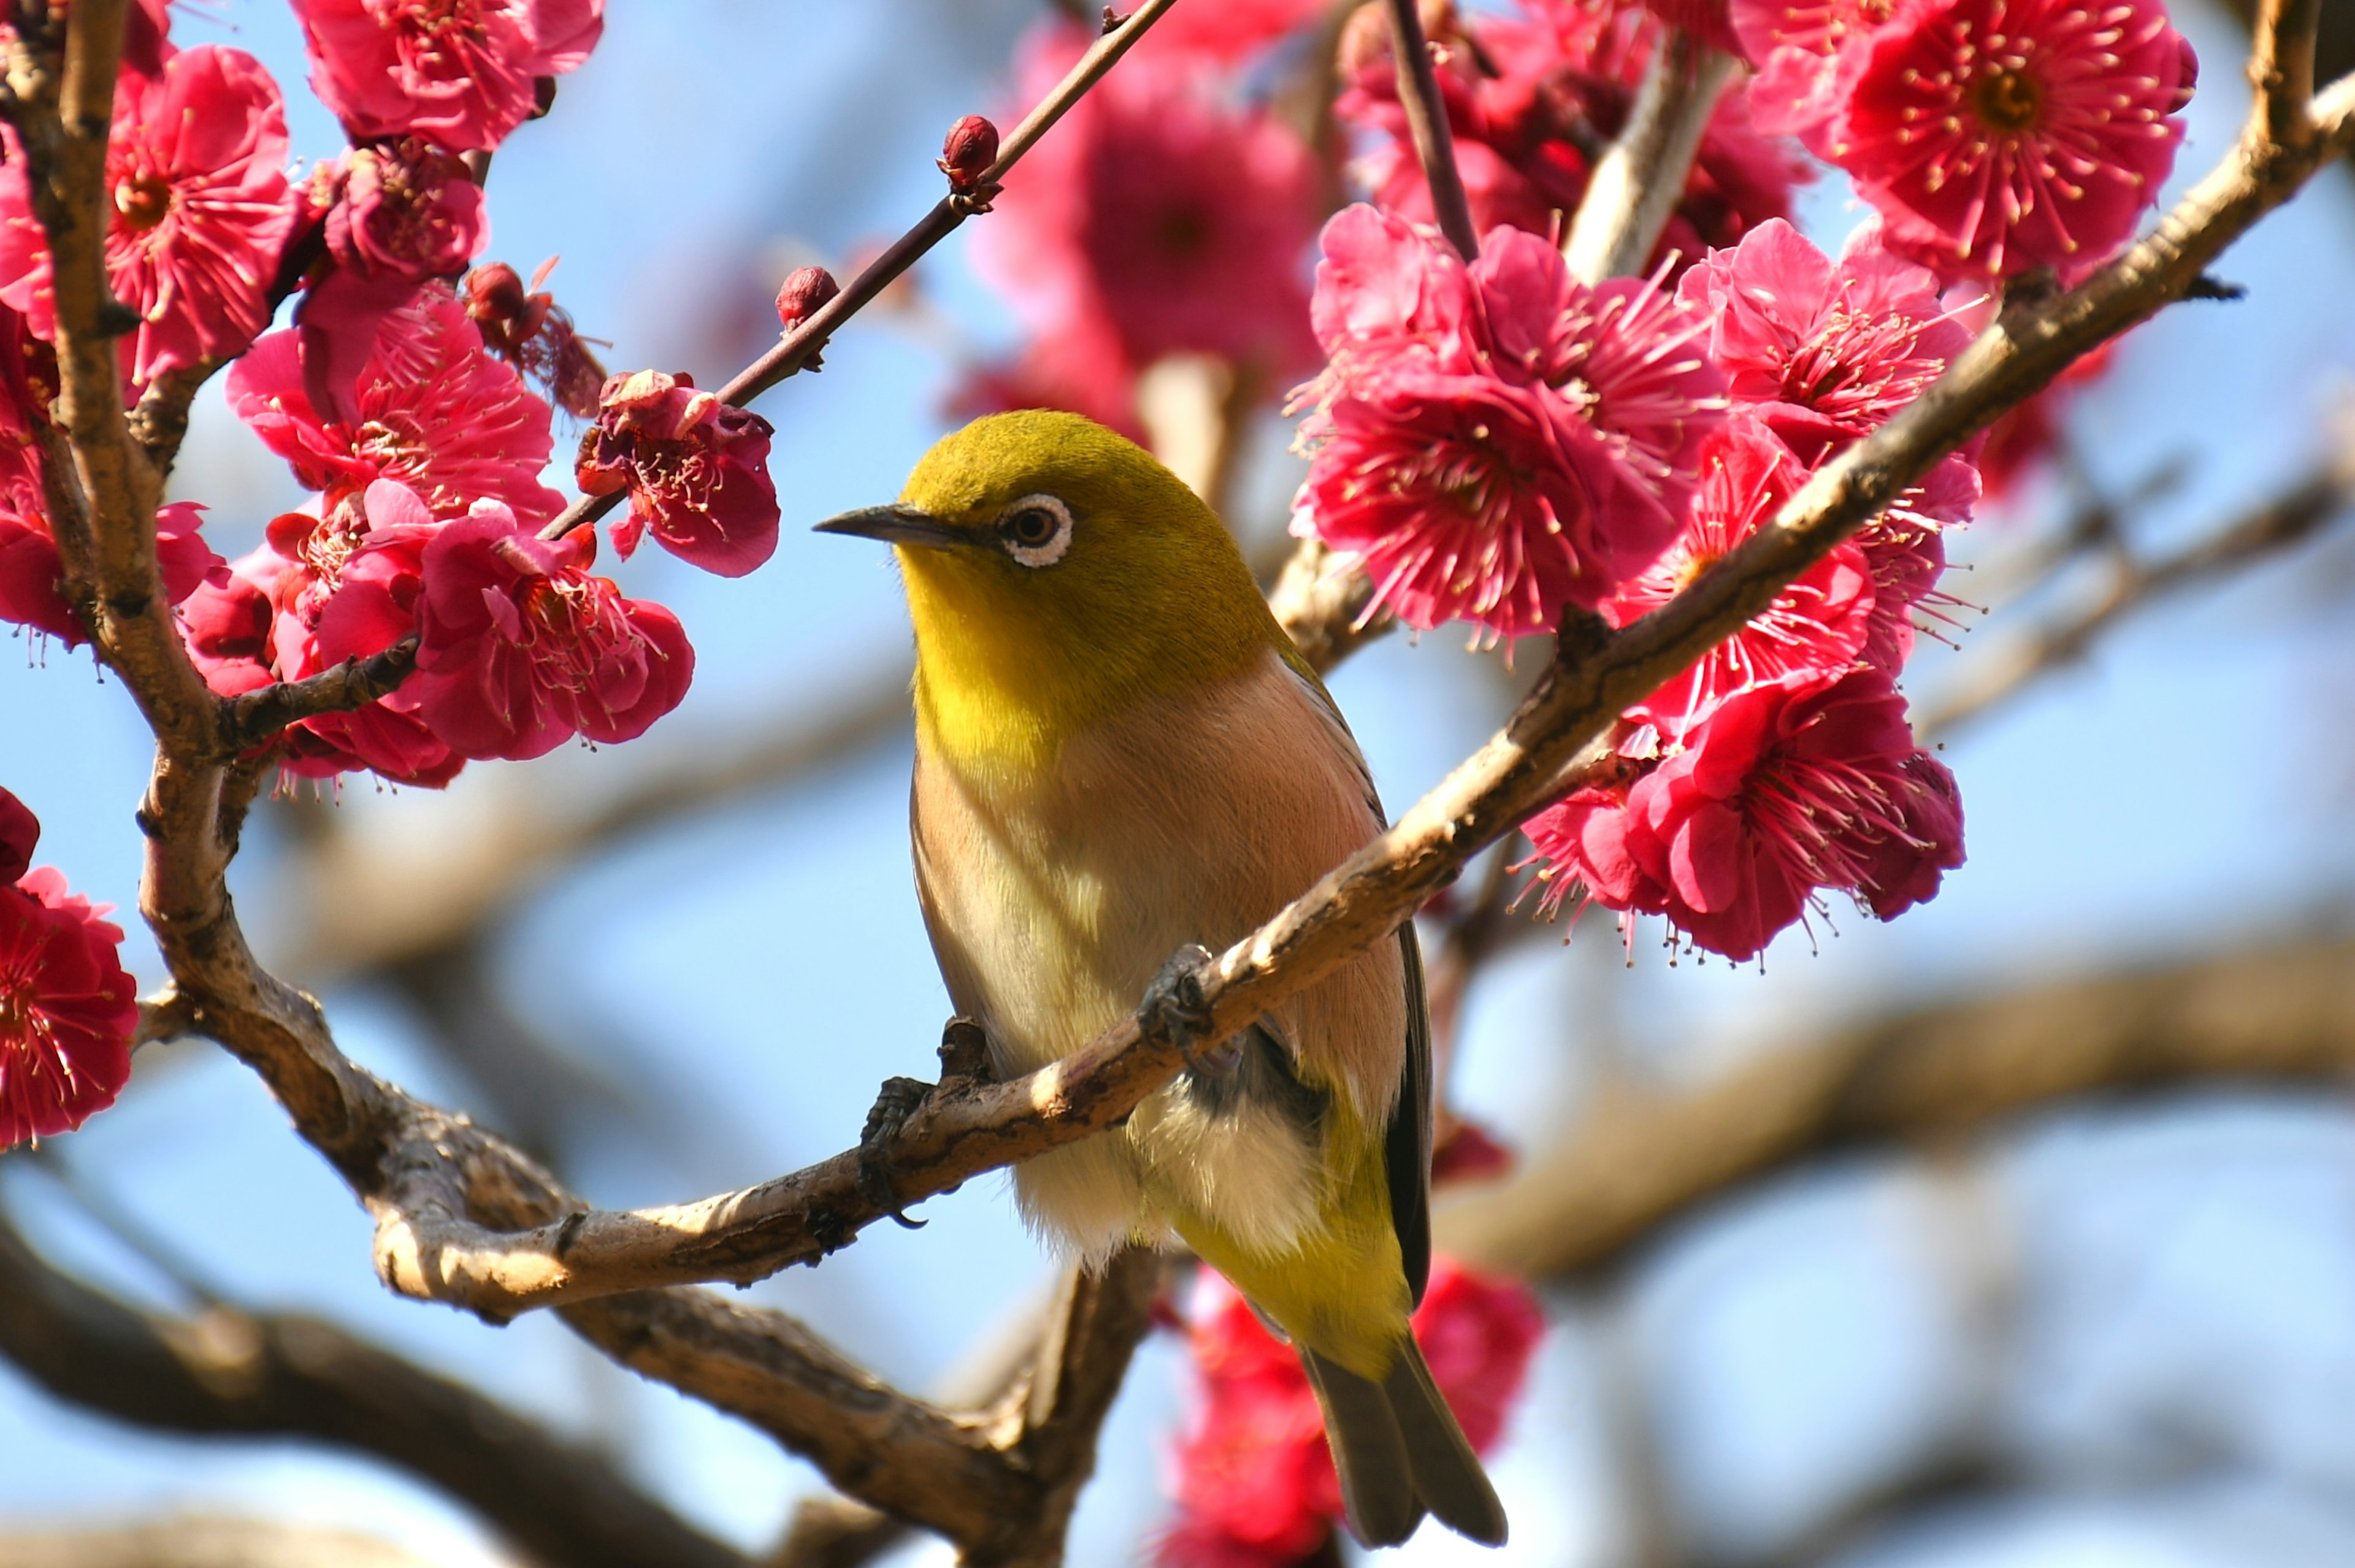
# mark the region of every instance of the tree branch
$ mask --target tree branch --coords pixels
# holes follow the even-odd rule
[[[1422,28],[1416,0],[1386,0],[1392,44],[1395,81],[1413,144],[1431,195],[1439,229],[1466,261],[1476,260],[1481,247],[1455,154],[1452,128],[1437,81],[1431,48]]]
[[[1658,1096],[1605,1095],[1556,1149],[1529,1157],[1508,1180],[1444,1201],[1434,1217],[1438,1246],[1471,1264],[1539,1277],[1605,1268],[1678,1216],[1762,1176],[1865,1141],[1950,1139],[2042,1104],[2214,1078],[2343,1083],[2355,1069],[2355,939],[2267,945],[2175,968],[2126,970],[1913,1013],[1758,1058],[1693,1093]]]
[[[695,1531],[634,1488],[602,1458],[563,1444],[462,1384],[439,1377],[315,1318],[250,1314],[219,1306],[182,1319],[139,1312],[48,1266],[0,1212],[0,1351],[56,1397],[141,1426],[193,1435],[309,1437],[385,1460],[460,1499],[548,1567],[745,1568],[742,1556]]]
[[[2254,113],[2273,140],[2283,146],[2302,146],[2316,133],[2312,116],[2317,42],[2322,7],[2321,0],[2260,0],[2247,73],[2255,95]]]
[[[189,1517],[78,1529],[45,1530],[0,1537],[0,1568],[432,1568],[426,1561],[371,1536],[254,1520]]]
[[[1955,692],[1916,724],[1923,736],[1946,734],[2047,674],[2083,658],[2094,639],[2116,622],[2171,593],[2250,568],[2316,536],[2355,508],[2355,452],[2339,443],[2332,457],[2314,474],[2196,543],[2145,567],[2121,554],[2105,590],[2092,606],[1975,658]]]
[[[944,196],[922,219],[866,266],[851,283],[725,385],[717,395],[721,402],[741,407],[801,370],[825,347],[830,336],[970,216],[988,211],[991,199],[1021,157],[1071,108],[1166,12],[1176,0],[1146,0],[1133,13],[1097,39],[1056,86],[1001,143],[998,156],[969,192]],[[622,491],[577,499],[542,530],[541,538],[552,540],[604,516],[621,502]]]
[[[1704,47],[1681,29],[1671,28],[1657,47],[1623,130],[1594,167],[1563,249],[1572,276],[1590,285],[1614,277],[1642,272],[1685,189],[1690,168],[1732,63],[1730,57]]]
[[[274,993],[238,941],[210,953],[192,949],[168,923],[158,930],[176,979],[208,1011],[205,1025],[270,1078],[305,1136],[335,1160],[377,1216],[378,1270],[396,1289],[500,1318],[538,1307],[690,1281],[748,1281],[846,1245],[863,1226],[979,1174],[1094,1134],[1117,1122],[1178,1070],[1183,1053],[1143,1014],[1124,1019],[1082,1051],[1012,1083],[943,1083],[878,1150],[890,1168],[889,1192],[861,1179],[858,1150],[751,1189],[685,1205],[634,1211],[586,1212],[533,1164],[469,1125],[400,1094],[342,1058],[308,999]],[[1380,837],[1207,968],[1201,983],[1213,1038],[1240,1029],[1386,935],[1474,856],[1548,802],[1568,765],[1606,736],[1618,713],[1766,607],[1782,587],[1876,513],[1941,455],[2087,351],[2181,296],[2224,246],[2296,189],[2355,129],[2355,83],[2341,83],[2319,102],[2327,133],[2301,150],[2270,143],[2260,122],[2146,239],[2076,290],[2000,316],[1913,405],[1819,470],[1774,521],[1706,571],[1669,604],[1615,634],[1580,625],[1508,726]]]
[[[365,659],[354,658],[300,681],[274,683],[227,700],[220,722],[222,749],[233,753],[259,745],[288,726],[316,716],[355,710],[395,690],[415,668],[419,639],[413,635]]]

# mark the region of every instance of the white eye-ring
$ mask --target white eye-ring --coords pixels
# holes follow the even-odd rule
[[[1018,564],[1034,569],[1053,566],[1064,557],[1071,542],[1073,519],[1064,501],[1049,493],[1028,495],[1010,503],[1000,515],[996,529],[1007,551]]]

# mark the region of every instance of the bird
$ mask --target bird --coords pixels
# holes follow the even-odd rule
[[[892,545],[915,634],[911,848],[921,912],[953,1004],[981,1025],[1000,1077],[1027,1073],[1076,1051],[1220,948],[1243,937],[1385,827],[1369,769],[1335,701],[1268,608],[1230,533],[1188,485],[1133,442],[1080,415],[1028,410],[983,417],[939,440],[912,469],[898,502],[828,517],[816,529]],[[1225,1276],[1299,1353],[1321,1410],[1351,1531],[1368,1547],[1402,1542],[1428,1514],[1473,1541],[1504,1543],[1506,1513],[1415,1343],[1409,1322],[1428,1277],[1432,1071],[1422,965],[1412,922],[1229,1040],[1189,1046],[1186,1069],[1115,1128],[1016,1167],[1017,1203],[1034,1230],[1092,1266],[1124,1244],[1180,1243]]]

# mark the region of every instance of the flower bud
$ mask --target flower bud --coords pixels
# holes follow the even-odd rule
[[[967,115],[957,122],[948,133],[938,165],[948,177],[952,190],[958,193],[974,192],[996,159],[1000,135],[996,126],[984,116]]]
[[[782,327],[789,332],[802,324],[840,293],[838,283],[826,268],[813,265],[797,268],[784,280],[776,298],[776,306]]]

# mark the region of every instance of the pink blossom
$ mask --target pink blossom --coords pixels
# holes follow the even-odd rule
[[[1232,1286],[1207,1268],[1200,1276],[1188,1328],[1203,1396],[1177,1449],[1174,1484],[1179,1516],[1156,1555],[1164,1568],[1287,1568],[1309,1559],[1327,1540],[1344,1510],[1315,1398],[1294,1349],[1275,1339]],[[1475,1449],[1486,1453],[1499,1439],[1545,1326],[1541,1308],[1524,1285],[1478,1275],[1438,1257],[1412,1328],[1438,1385]]]
[[[560,509],[563,497],[538,481],[553,447],[549,411],[511,368],[485,352],[481,336],[451,290],[437,283],[425,285],[410,304],[385,317],[354,389],[358,422],[321,418],[305,391],[295,332],[272,333],[229,369],[227,385],[231,407],[309,487],[325,492],[329,508],[383,476],[415,489],[438,519],[456,517],[478,499],[497,499],[527,520],[543,524]]]
[[[39,825],[13,794],[0,788],[0,1149],[71,1130],[112,1103],[130,1075],[130,1043],[139,1019],[135,987],[119,960],[123,931],[102,918],[111,911],[69,891],[64,875],[54,868],[29,869]]]
[[[130,379],[143,385],[162,372],[236,356],[269,322],[269,293],[293,218],[283,171],[288,146],[280,90],[257,60],[241,51],[208,45],[171,55],[155,78],[122,78],[105,169],[112,212],[105,245],[111,288],[141,319],[131,354]],[[0,302],[25,315],[44,339],[54,334],[54,306],[47,240],[31,206],[22,151],[11,132],[0,176]]]
[[[1235,106],[1199,57],[1146,49],[1123,62],[1025,159],[974,240],[974,264],[1041,337],[1097,315],[1109,325],[1127,364],[1142,370],[1169,354],[1212,354],[1279,387],[1315,365],[1303,263],[1316,229],[1320,177],[1316,157],[1301,135],[1263,110]],[[1062,74],[1088,41],[1075,28],[1052,27],[1034,36],[1024,59],[1022,90],[1037,96]]]
[[[336,198],[323,219],[323,238],[329,261],[308,283],[295,314],[306,393],[314,408],[328,410],[340,423],[360,423],[354,390],[386,315],[410,301],[425,280],[456,275],[488,240],[489,228],[480,188],[461,159],[412,137],[351,151],[332,176]]]
[[[1719,418],[1718,381],[1693,343],[1707,321],[1646,282],[1620,278],[1591,290],[1572,281],[1555,248],[1518,229],[1491,230],[1476,262],[1465,269],[1440,241],[1391,216],[1352,208],[1332,220],[1313,316],[1332,359],[1327,374],[1301,394],[1319,402],[1301,433],[1315,453],[1295,510],[1331,546],[1364,556],[1380,602],[1420,628],[1461,616],[1508,637],[1552,630],[1566,605],[1593,609],[1656,559],[1675,534],[1700,437]]]
[[[1768,133],[1797,133],[1817,145],[1821,128],[1838,112],[1865,62],[1867,43],[1910,0],[1730,0],[1730,24],[1741,48],[1755,69],[1748,91],[1748,102],[1758,128]]]
[[[1230,62],[1320,17],[1330,8],[1325,0],[1221,0],[1218,5],[1178,7],[1169,12],[1140,45],[1140,52],[1193,54]]]
[[[1827,149],[1883,217],[1889,246],[1951,276],[2006,277],[2050,264],[2065,286],[2088,274],[2131,239],[2141,213],[2154,204],[2184,130],[2175,114],[2188,91],[2191,55],[2157,0],[2120,0],[2116,5],[2086,8],[2070,0],[1922,0],[1875,33]]]
[[[314,65],[311,85],[357,144],[415,133],[453,152],[493,149],[538,109],[538,80],[570,72],[583,63],[602,35],[603,0],[293,0]]]
[[[595,496],[628,489],[631,514],[613,529],[617,549],[627,560],[646,530],[673,553],[719,576],[742,576],[766,561],[775,549],[781,516],[766,463],[773,429],[765,420],[696,389],[690,377],[643,370],[608,379],[595,432],[583,443],[575,475],[583,492]]]
[[[191,659],[217,693],[232,696],[277,680],[302,680],[351,658],[372,656],[416,630],[423,548],[438,524],[422,497],[398,481],[380,479],[325,507],[322,515],[287,514],[272,520],[263,547],[230,565],[226,581],[208,583],[179,609]],[[422,722],[414,681],[361,709],[306,720],[286,732],[282,765],[292,773],[319,777],[364,767],[399,783],[438,787],[462,769],[464,761]]]
[[[1950,774],[1914,743],[1902,699],[1880,669],[1863,666],[1848,671],[1799,674],[1729,694],[1688,733],[1683,748],[1631,784],[1624,794],[1587,789],[1531,819],[1525,829],[1548,866],[1549,901],[1558,901],[1573,888],[1604,907],[1664,914],[1697,945],[1739,961],[1753,956],[1775,933],[1800,920],[1823,890],[1846,890],[1883,918],[1934,894],[1943,872],[1963,863],[1960,809]]]
[[[681,700],[691,678],[694,656],[677,619],[658,604],[624,599],[612,581],[588,573],[596,543],[593,530],[582,529],[557,541],[542,541],[505,507],[487,502],[437,531],[422,553],[425,592],[418,606],[421,638],[416,682],[421,715],[433,732],[466,756],[525,759],[543,754],[577,733],[604,743],[633,739]]]
[[[1751,411],[1809,464],[1880,425],[1920,394],[1969,341],[1970,333],[1944,310],[1932,272],[1884,252],[1870,228],[1834,263],[1787,223],[1775,219],[1755,229],[1733,250],[1713,251],[1680,280],[1678,296],[1709,315],[1709,356],[1724,374],[1732,403]]]
[[[1476,224],[1482,232],[1503,223],[1550,237],[1580,206],[1594,158],[1620,130],[1662,27],[1639,6],[1538,0],[1521,18],[1453,13],[1433,32],[1441,52],[1439,80]],[[1721,98],[1704,133],[1683,194],[1654,254],[1654,265],[1676,254],[1689,261],[1710,246],[1730,246],[1759,221],[1788,215],[1790,190],[1813,176],[1793,148],[1757,134],[1740,92]],[[1360,165],[1360,176],[1384,209],[1418,222],[1432,221],[1430,200],[1397,93],[1386,28],[1380,8],[1365,8],[1344,32],[1337,112],[1345,123],[1384,137]]]
[[[59,590],[64,570],[45,517],[38,513],[19,514],[0,504],[0,619],[16,622],[59,638],[70,649],[87,639],[81,622]],[[186,598],[226,564],[199,534],[201,504],[182,501],[159,507],[156,517],[158,563],[167,601],[175,605]]]
[[[1732,691],[1796,673],[1839,672],[1856,662],[1867,645],[1874,621],[1875,586],[1864,549],[1852,540],[1836,547],[1780,593],[1770,607],[1629,711],[1628,718],[1653,724],[1666,741],[1678,741]],[[1702,571],[1771,522],[1806,477],[1805,471],[1784,445],[1757,423],[1740,420],[1712,436],[1703,450],[1700,479],[1678,540],[1652,568],[1623,589],[1606,616],[1621,626],[1666,603]]]

